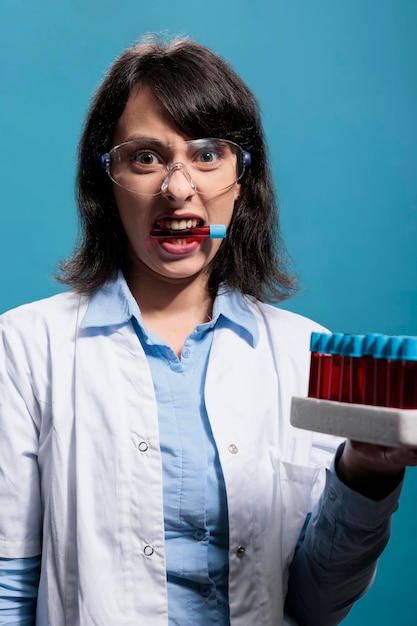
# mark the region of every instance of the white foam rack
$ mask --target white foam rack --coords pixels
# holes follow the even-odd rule
[[[312,431],[335,435],[359,441],[394,447],[403,446],[417,446],[417,409],[399,409],[346,403],[303,397],[292,397],[290,422],[295,427]]]

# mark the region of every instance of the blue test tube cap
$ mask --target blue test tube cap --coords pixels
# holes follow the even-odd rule
[[[375,339],[372,346],[372,356],[375,358],[386,358],[385,352],[385,348],[388,341],[388,336],[381,334],[376,334]]]
[[[321,354],[325,354],[329,352],[329,344],[333,335],[329,333],[313,332],[312,331],[310,341],[310,352],[316,352]]]
[[[330,352],[330,348],[332,339],[332,334],[328,333],[322,333],[320,339],[319,347],[318,352],[322,353],[323,354],[327,354]]]
[[[363,346],[363,355],[368,356],[373,356],[374,347],[377,337],[381,336],[381,334],[379,333],[372,333],[370,332],[364,335]]]
[[[311,333],[310,342],[310,351],[313,352],[319,352],[319,348],[321,340],[322,333],[318,332],[313,332]]]
[[[343,335],[343,338],[340,345],[340,353],[344,356],[346,356],[350,354],[350,345],[352,337],[352,335],[347,333]]]
[[[226,226],[223,224],[211,224],[210,227],[210,238],[225,238],[226,236]]]
[[[360,357],[364,354],[363,350],[364,346],[365,335],[355,334],[357,335],[351,335],[348,346],[348,355],[352,357]]]
[[[340,353],[344,356],[356,357],[360,357],[363,355],[363,351],[364,335],[348,334],[344,334],[340,347]]]
[[[398,336],[388,336],[384,349],[384,355],[387,359],[392,360],[398,360],[400,357],[400,350],[402,342],[401,338]]]
[[[404,360],[417,361],[417,336],[404,336],[402,339],[400,351],[400,358]]]
[[[329,352],[332,354],[341,354],[342,352],[345,335],[342,333],[334,333],[331,338]]]

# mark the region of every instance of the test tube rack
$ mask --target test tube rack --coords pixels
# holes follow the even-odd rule
[[[291,424],[296,427],[382,445],[393,446],[408,445],[417,447],[417,337],[384,335],[375,333],[360,335],[336,333],[312,333],[310,345],[311,356],[308,398],[293,398],[291,408]]]

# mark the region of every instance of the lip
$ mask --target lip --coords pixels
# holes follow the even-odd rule
[[[158,244],[162,250],[166,253],[173,256],[185,256],[193,254],[200,246],[201,244],[200,240],[188,238],[178,238],[178,240],[163,240],[158,241]]]

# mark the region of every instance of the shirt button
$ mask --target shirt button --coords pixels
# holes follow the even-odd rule
[[[238,452],[238,447],[234,444],[230,444],[228,447],[229,452],[232,454],[237,454]]]
[[[188,348],[184,348],[182,351],[182,357],[185,358],[189,358],[191,353],[190,349]]]
[[[147,451],[149,446],[148,445],[145,441],[143,441],[139,443],[137,447],[138,447],[138,450],[142,452],[146,452]]]
[[[154,548],[150,545],[146,545],[143,550],[146,557],[147,556],[152,556],[154,552]]]
[[[210,595],[211,591],[211,587],[207,585],[205,585],[200,588],[200,592],[201,596],[206,597],[207,597]]]
[[[238,558],[242,558],[245,554],[246,553],[246,549],[244,545],[239,545],[236,550],[236,555]]]
[[[205,537],[205,532],[202,530],[197,530],[194,535],[195,539],[198,541],[202,541]]]

